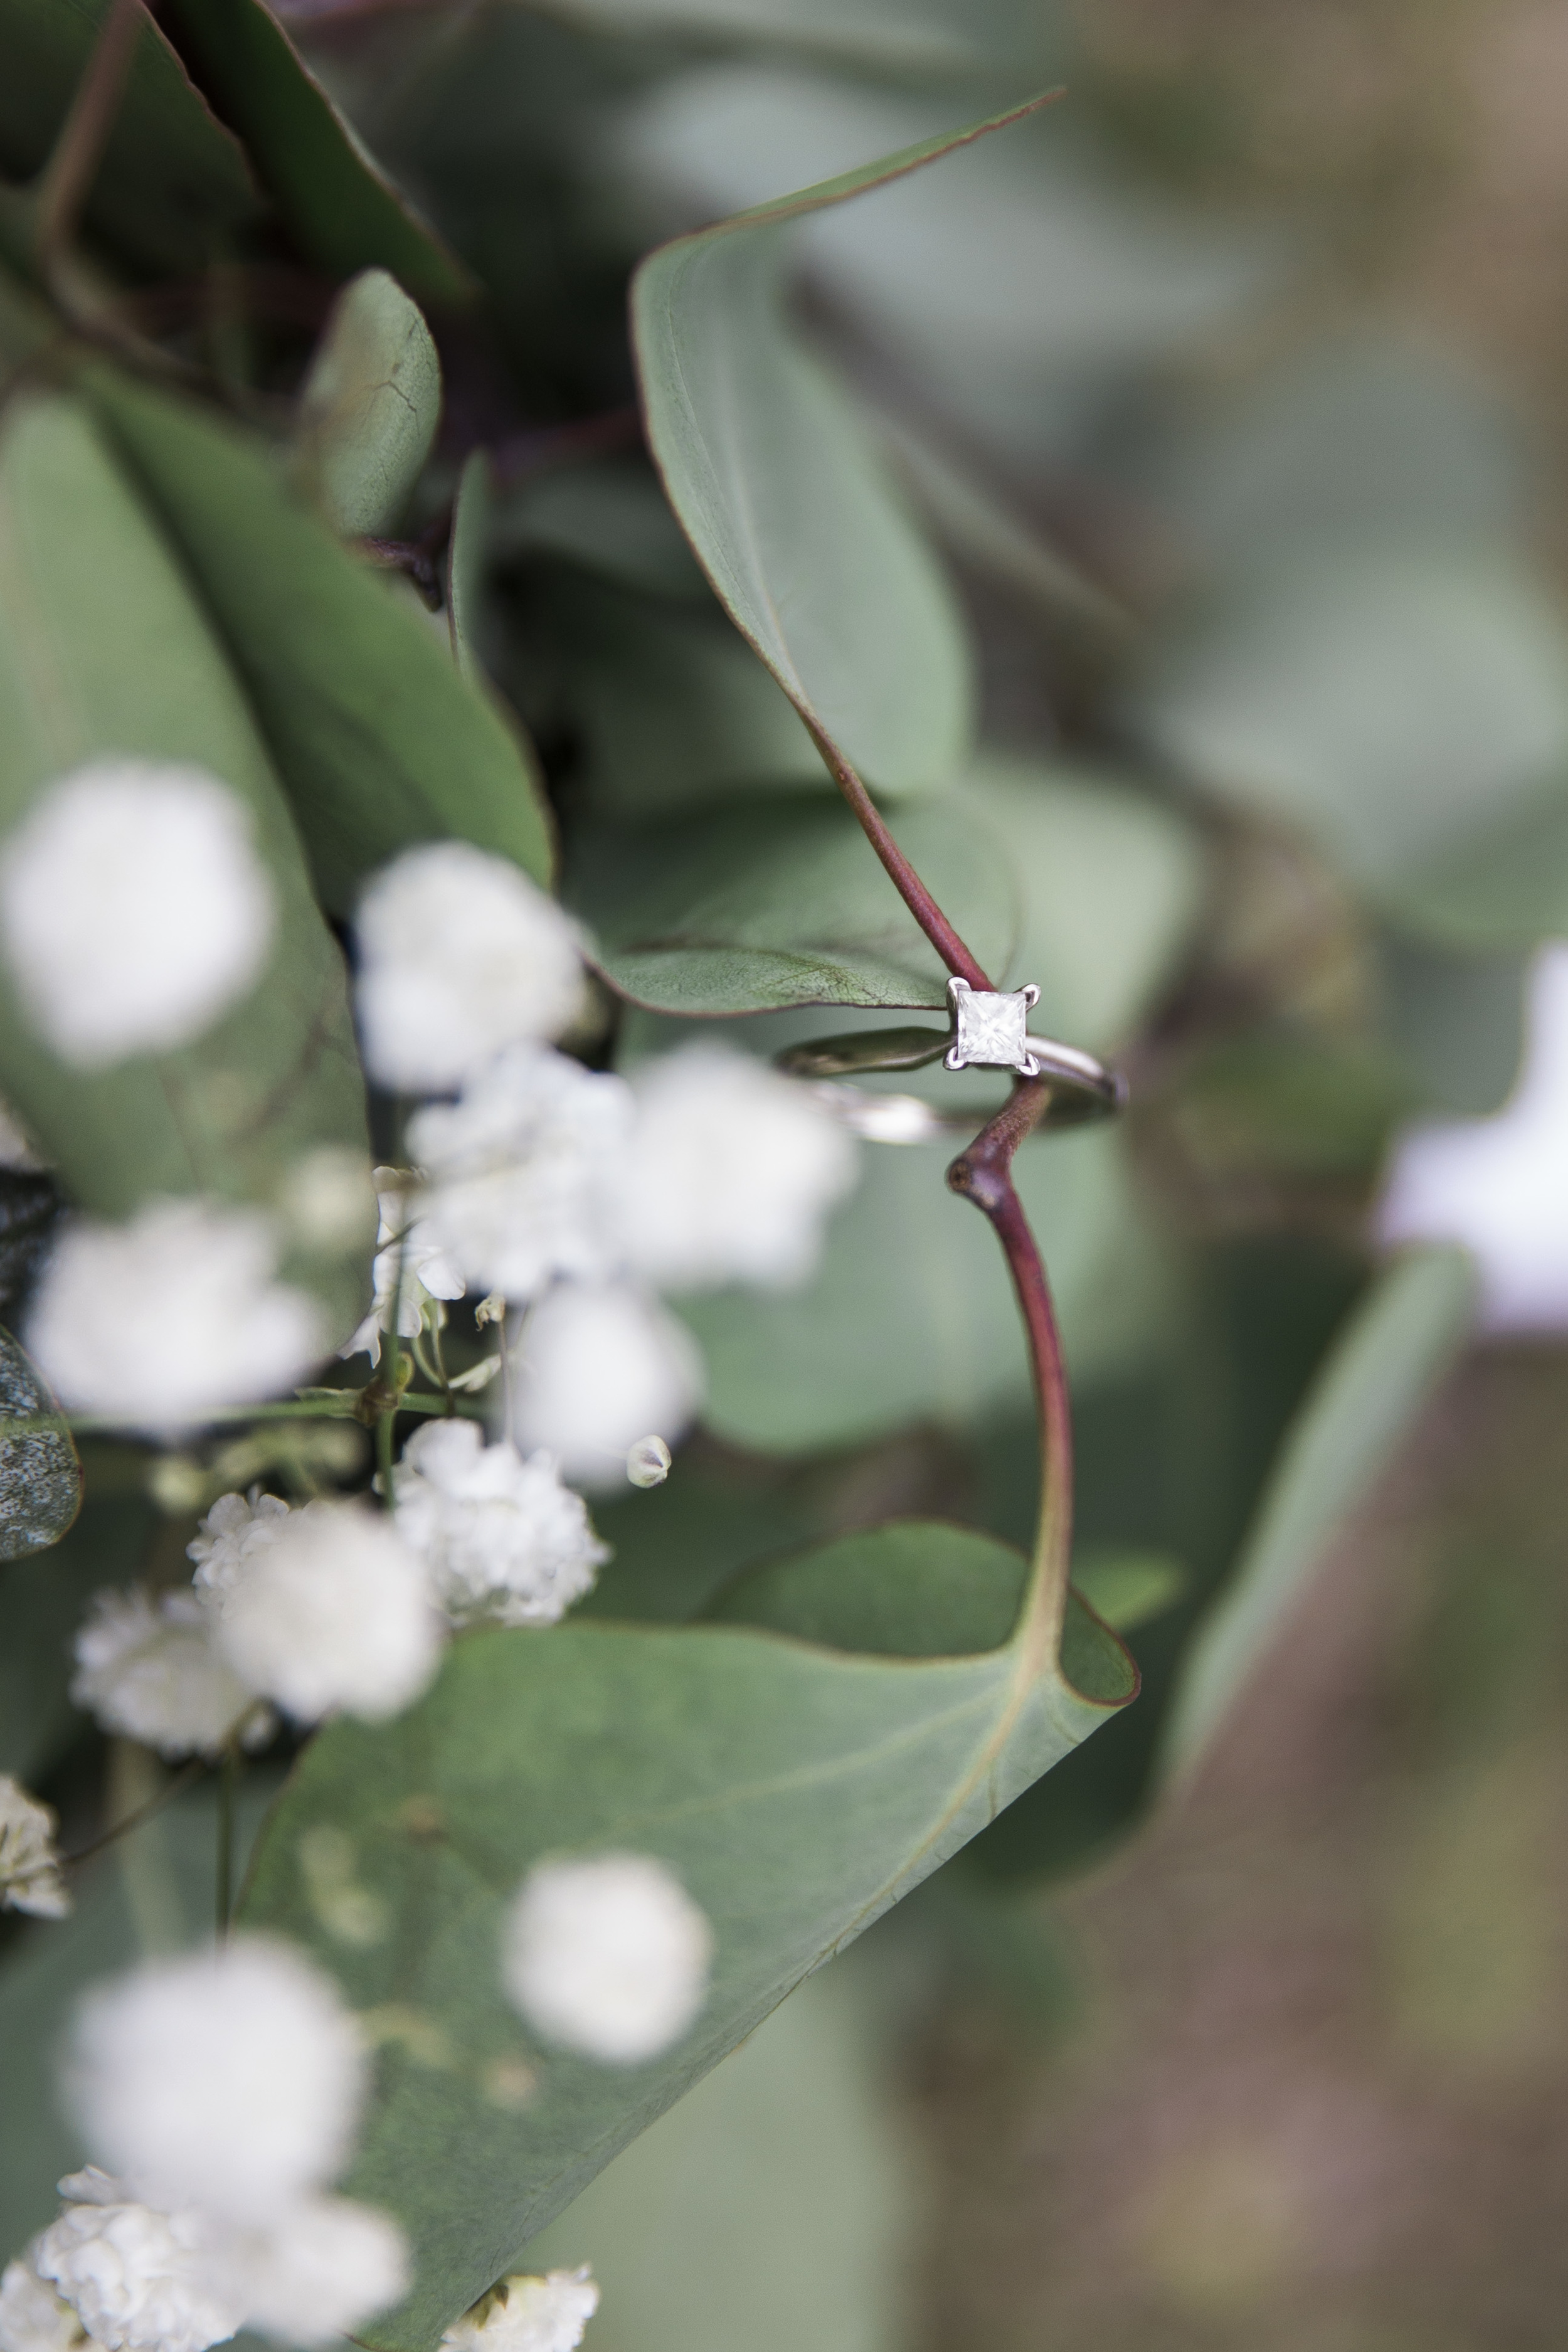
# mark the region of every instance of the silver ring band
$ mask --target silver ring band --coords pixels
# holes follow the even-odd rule
[[[881,1094],[838,1079],[806,1080],[811,1096],[827,1111],[864,1140],[898,1145],[911,1145],[947,1139],[959,1133],[973,1135],[984,1121],[978,1113],[944,1113],[921,1097],[905,1094]],[[1119,1113],[1127,1104],[1127,1087],[1121,1075],[1082,1050],[1053,1041],[1029,1036],[1026,1046],[1038,1064],[1040,1078],[1049,1088],[1048,1107],[1032,1131],[1037,1134],[1085,1125]]]

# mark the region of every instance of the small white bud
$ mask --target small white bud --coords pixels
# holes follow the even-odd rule
[[[644,1489],[653,1488],[666,1482],[672,1465],[671,1450],[661,1436],[651,1434],[637,1441],[628,1450],[626,1457],[626,1477],[634,1486]]]

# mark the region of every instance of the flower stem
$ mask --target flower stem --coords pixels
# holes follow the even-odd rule
[[[205,1759],[198,1755],[174,1775],[149,1799],[78,1850],[60,1858],[64,1867],[74,1867],[91,1858],[153,1818],[187,1788],[206,1767]]]
[[[859,776],[825,733],[811,729],[817,750],[911,915],[950,972],[979,990],[990,990],[992,983],[897,843]]]
[[[74,230],[121,108],[138,39],[147,20],[141,0],[113,0],[54,147],[36,184],[36,244],[40,266],[49,277]]]
[[[1067,1380],[1058,1325],[1041,1254],[1011,1178],[1012,1156],[1049,1105],[1050,1087],[1038,1079],[1018,1081],[1003,1109],[952,1163],[946,1174],[950,1189],[974,1202],[990,1220],[1003,1248],[1026,1329],[1037,1403],[1040,1454],[1040,1497],[1032,1572],[1026,1614],[1044,1656],[1057,1654],[1066,1602],[1072,1526],[1072,1434]]]
[[[216,1870],[216,1933],[220,1946],[228,1938],[233,1904],[233,1872],[235,1802],[239,1766],[238,1740],[232,1737],[226,1744],[221,1759],[217,1811]]]

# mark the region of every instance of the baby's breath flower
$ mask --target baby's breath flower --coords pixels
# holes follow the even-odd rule
[[[13,1776],[0,1774],[0,1909],[10,1908],[44,1917],[59,1918],[70,1912],[71,1899],[62,1881],[55,1843],[56,1817],[52,1810],[31,1797]]]
[[[403,1091],[431,1093],[454,1088],[497,1052],[521,1040],[554,1038],[571,1024],[584,1000],[578,930],[568,916],[514,865],[462,842],[449,841],[406,851],[372,881],[361,902],[356,926],[360,960],[358,1004],[366,1066],[382,1085]]]
[[[398,1532],[425,1562],[439,1605],[458,1623],[484,1618],[512,1625],[552,1623],[592,1586],[597,1567],[609,1557],[609,1549],[596,1538],[581,1498],[563,1486],[549,1457],[539,1454],[526,1462],[508,1442],[486,1447],[474,1423],[453,1419],[429,1422],[410,1438],[392,1475]]]
[[[189,2208],[165,2213],[140,2202],[124,2184],[92,2168],[59,2182],[65,2206],[58,2219],[37,2239],[31,2255],[39,2273],[75,2311],[91,2339],[109,2352],[201,2352],[236,2334],[244,2315],[230,2303],[215,2294],[202,2274],[201,2252],[207,2232],[202,2215]]]
[[[795,1286],[809,1276],[818,1259],[826,1219],[856,1181],[858,1153],[853,1138],[801,1087],[752,1056],[706,1040],[644,1063],[632,1076],[637,1110],[616,1205],[618,1227],[630,1267],[661,1289],[682,1289],[740,1282],[774,1290]]]
[[[616,1484],[622,1475],[628,1448],[651,1429],[678,1439],[692,1418],[703,1391],[700,1356],[687,1328],[652,1297],[626,1285],[561,1284],[539,1302],[526,1327],[519,1366],[512,1433],[520,1447],[543,1449],[560,1463],[563,1475],[591,1487]]]
[[[11,2261],[0,2274],[0,2352],[75,2352],[82,2341],[82,2326],[75,2311],[36,2273],[30,2249],[27,2257]]]
[[[289,2205],[268,2227],[225,2230],[212,2234],[203,2263],[203,2275],[221,2298],[241,2309],[247,2326],[291,2345],[312,2346],[349,2335],[400,2298],[408,2285],[409,2267],[405,2234],[389,2215],[342,2197],[310,2197]]]
[[[428,1180],[420,1209],[426,1231],[448,1252],[469,1282],[517,1302],[533,1298],[555,1276],[595,1276],[611,1267],[616,1245],[606,1221],[607,1189],[629,1126],[631,1097],[617,1077],[588,1072],[569,1057],[544,1047],[524,1045],[501,1055],[470,1081],[457,1104],[426,1106],[408,1122],[407,1145]]]
[[[186,1547],[186,1556],[195,1564],[194,1583],[198,1595],[218,1600],[239,1581],[247,1560],[274,1539],[291,1512],[286,1500],[256,1487],[247,1496],[234,1491],[216,1497],[200,1524],[198,1534]]]
[[[633,2064],[657,2056],[689,2030],[706,1997],[713,1939],[708,1920],[665,1864],[647,1855],[612,1853],[587,1860],[541,1863],[526,1877],[508,1914],[503,1937],[502,1980],[509,1997],[542,2038],[605,2063]]]
[[[40,1277],[26,1336],[28,1350],[63,1404],[155,1431],[200,1420],[220,1406],[258,1401],[297,1381],[320,1357],[324,1344],[321,1309],[309,1295],[274,1281],[276,1245],[271,1222],[258,1211],[192,1198],[151,1201],[122,1225],[77,1217],[62,1232]]]
[[[459,1266],[426,1222],[416,1216],[412,1183],[397,1170],[383,1167],[375,1171],[379,1213],[378,1246],[373,1267],[374,1295],[371,1311],[339,1352],[344,1359],[363,1352],[379,1364],[382,1335],[392,1328],[395,1314],[399,1335],[409,1339],[420,1332],[427,1300],[452,1300],[464,1296],[466,1285]]]
[[[599,2306],[599,2291],[586,2264],[574,2270],[555,2270],[544,2274],[515,2274],[506,2278],[442,2335],[442,2352],[576,2352],[587,2323]]]
[[[289,1945],[273,1938],[246,1935],[216,1950],[152,1962],[88,1994],[79,2009],[66,2076],[68,2102],[92,2151],[139,2195],[167,2210],[189,2204],[240,2228],[264,2227],[336,2176],[348,2156],[364,2088],[365,2055],[354,2021],[330,1979]]]
[[[308,1723],[340,1709],[374,1720],[395,1715],[421,1694],[437,1668],[444,1628],[431,1603],[424,1570],[388,1521],[358,1503],[320,1500],[268,1523],[274,1532],[244,1544],[231,1580],[215,1596],[214,1645],[243,1684]]]
[[[73,1646],[77,1670],[70,1685],[71,1699],[92,1715],[104,1730],[140,1741],[170,1758],[195,1752],[216,1756],[238,1727],[246,1748],[263,1746],[275,1727],[274,1717],[215,1651],[210,1617],[190,1589],[153,1595],[141,1587],[97,1593]]]
[[[243,799],[217,777],[200,768],[122,759],[95,761],[54,782],[0,846],[0,940],[34,1027],[61,1058],[80,1067],[103,1067],[137,1054],[170,1052],[199,1036],[256,984],[268,958],[276,922],[276,897],[269,875],[255,851],[251,814]]]
[[[630,1484],[641,1489],[650,1489],[666,1482],[672,1465],[671,1451],[665,1440],[658,1435],[649,1435],[639,1439],[628,1449],[626,1458],[626,1475]]]

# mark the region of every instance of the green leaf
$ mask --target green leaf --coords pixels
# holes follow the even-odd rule
[[[418,299],[437,303],[465,300],[474,289],[468,274],[376,165],[300,58],[276,17],[259,0],[166,0],[166,19],[194,73],[225,120],[233,125],[303,250],[333,278],[345,278],[372,266],[392,272]]]
[[[570,700],[569,721],[581,747],[584,814],[613,820],[679,814],[717,800],[771,788],[796,788],[826,797],[835,788],[812,741],[780,687],[704,593],[705,608],[628,593],[608,583],[567,573],[552,580],[546,610]]]
[[[162,276],[186,275],[207,265],[262,209],[240,145],[216,121],[191,83],[165,36],[149,17],[143,23],[128,82],[85,207],[85,224],[93,237],[135,268]],[[41,170],[86,68],[108,7],[106,0],[0,0],[0,167],[11,181],[30,181]]]
[[[674,242],[645,259],[632,284],[633,332],[650,446],[673,506],[721,601],[812,729],[884,793],[942,787],[963,763],[972,727],[970,674],[962,628],[944,580],[884,478],[848,397],[798,346],[784,322],[781,300],[789,222],[882,184],[1034,110],[1043,98]]]
[[[81,1504],[81,1470],[68,1428],[62,1419],[58,1427],[0,1442],[0,1561],[13,1560],[56,1544],[75,1520]],[[42,1418],[58,1413],[56,1401],[17,1342],[0,1327],[0,1420]]]
[[[598,936],[600,966],[616,991],[638,1003],[689,1016],[811,1003],[944,1007],[947,975],[876,860],[850,812],[835,802],[757,795],[742,806],[648,824],[595,828],[570,847],[564,896]],[[999,840],[984,822],[939,803],[901,814],[894,832],[956,926],[989,970],[1008,964],[1016,930],[1016,896]]]
[[[1028,1370],[1011,1288],[985,1222],[945,1189],[942,1172],[963,1139],[911,1147],[865,1146],[858,1190],[830,1223],[820,1268],[803,1288],[777,1295],[732,1289],[680,1299],[679,1310],[700,1341],[709,1374],[705,1424],[727,1442],[768,1454],[860,1444],[920,1421],[959,1430],[984,1424],[1002,1404],[1027,1397]],[[1107,1129],[1028,1142],[1015,1163],[1015,1177],[1049,1269],[1075,1382],[1107,1377],[1143,1354],[1163,1327],[1170,1283],[1159,1242],[1140,1214],[1120,1139]]]
[[[354,2008],[396,2022],[348,2189],[397,2214],[416,2245],[416,2283],[405,2305],[375,2325],[371,2340],[423,2352],[613,2155],[739,2042],[796,1985],[1127,1699],[1133,1677],[1124,1653],[1086,1612],[1069,1604],[1064,1657],[1055,1660],[1047,1595],[1035,1593],[1005,1647],[988,1649],[1027,1575],[1021,1557],[962,1530],[911,1525],[846,1539],[795,1562],[796,1603],[788,1571],[773,1570],[756,1599],[769,1631],[741,1621],[676,1630],[599,1622],[459,1637],[429,1696],[395,1724],[331,1724],[307,1749],[264,1835],[241,1914],[246,1925],[293,1935],[337,1976]],[[711,1990],[697,2026],[668,2055],[634,2069],[611,2068],[531,2045],[498,1980],[500,1925],[521,1876],[543,1855],[625,1849],[653,1853],[669,1865],[710,1917],[718,1944]],[[387,1906],[388,1932],[374,1945],[336,1942],[312,1905],[300,1844],[322,1822],[347,1839],[356,1880]],[[918,1596],[947,1654],[911,1654],[910,1595]],[[900,1654],[870,1654],[847,1644],[887,1637]]]
[[[1440,944],[1478,952],[1522,946],[1568,922],[1568,632],[1558,600],[1518,561],[1473,552],[1401,546],[1293,556],[1255,568],[1164,648],[1132,691],[1129,716],[1143,739],[1200,783],[1235,803],[1301,826],[1400,925]]]
[[[97,1454],[89,1454],[89,1492],[73,1525],[47,1554],[14,1559],[0,1569],[0,1769],[33,1784],[51,1769],[71,1737],[87,1727],[68,1699],[68,1687],[72,1670],[71,1643],[93,1592],[103,1586],[127,1584],[136,1576],[156,1518],[142,1492],[116,1492]]]
[[[1500,1108],[1516,1083],[1523,1055],[1528,961],[1521,956],[1464,957],[1391,931],[1378,941],[1384,1013],[1389,1040],[1426,1101],[1440,1109],[1479,1117]]]
[[[474,450],[461,467],[453,506],[446,569],[447,614],[452,656],[462,677],[479,691],[485,691],[485,669],[476,648],[476,633],[483,595],[490,509],[490,466],[483,450]]]
[[[1457,1249],[1423,1249],[1394,1263],[1363,1303],[1319,1377],[1269,1481],[1254,1528],[1237,1569],[1186,1654],[1166,1730],[1165,1764],[1172,1776],[1189,1775],[1282,1633],[1313,1572],[1394,1456],[1468,1336],[1474,1317],[1475,1275],[1470,1260]]]
[[[341,955],[314,903],[298,838],[242,696],[178,568],[80,404],[24,394],[12,399],[0,440],[0,825],[8,830],[53,779],[98,755],[127,755],[198,763],[222,777],[247,803],[279,901],[272,960],[254,992],[187,1048],[88,1073],[61,1064],[32,1032],[8,973],[0,970],[0,1087],[79,1202],[104,1214],[124,1215],[151,1193],[204,1192],[269,1203],[300,1155],[322,1144],[367,1151],[363,1093]],[[344,1330],[361,1311],[366,1260],[357,1249],[302,1269]]]
[[[353,538],[384,532],[396,521],[426,459],[439,423],[442,376],[437,350],[418,309],[385,270],[364,270],[344,289],[332,307],[303,385],[293,438],[296,478],[340,536]]]
[[[1104,1622],[1119,1633],[1132,1631],[1167,1612],[1186,1597],[1191,1579],[1183,1564],[1165,1555],[1149,1552],[1094,1552],[1073,1560],[1073,1586]]]
[[[542,470],[510,491],[499,504],[496,524],[497,553],[505,559],[551,555],[622,587],[710,608],[712,594],[655,474],[644,462],[620,459],[563,465]]]
[[[182,554],[230,650],[303,835],[321,897],[334,912],[348,913],[367,874],[412,843],[456,835],[512,859],[542,881],[549,877],[552,848],[542,801],[520,737],[492,699],[459,677],[437,631],[338,542],[278,478],[264,443],[194,406],[151,392],[101,368],[92,374],[91,393]]]
[[[1014,12],[982,0],[971,0],[961,9],[938,0],[528,0],[528,5],[596,36],[680,36],[703,43],[738,43],[749,49],[777,47],[792,58],[803,52],[884,69],[928,72],[1018,61]]]

